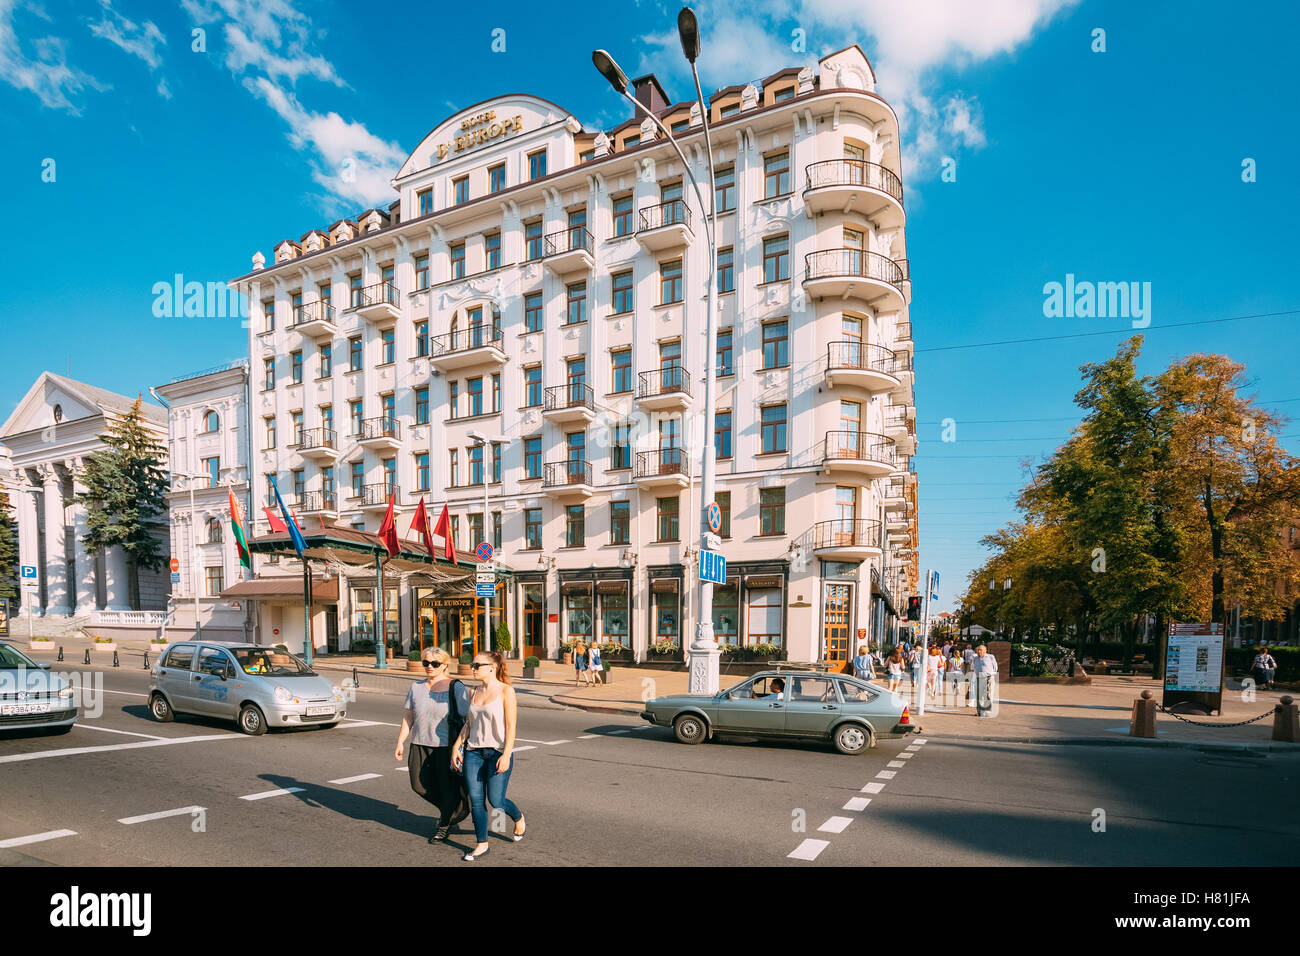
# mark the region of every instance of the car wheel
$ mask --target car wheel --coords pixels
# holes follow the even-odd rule
[[[241,708],[238,720],[239,728],[243,733],[254,736],[264,734],[267,729],[262,711],[256,705],[246,704]]]
[[[857,755],[863,753],[870,748],[872,742],[870,732],[860,725],[853,723],[846,723],[839,726],[834,732],[833,739],[836,748],[840,753],[848,755]]]
[[[673,724],[673,728],[678,741],[687,744],[699,744],[708,738],[708,729],[704,720],[695,714],[689,714],[678,717]]]
[[[167,700],[163,695],[156,693],[150,698],[150,711],[154,719],[159,722],[170,722],[174,720],[174,713]]]

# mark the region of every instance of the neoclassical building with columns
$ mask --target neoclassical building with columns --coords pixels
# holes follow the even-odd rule
[[[47,371],[41,374],[0,430],[0,441],[9,455],[0,454],[0,484],[8,494],[18,526],[20,564],[38,567],[38,588],[21,590],[19,611],[52,618],[88,617],[98,610],[123,611],[162,610],[168,601],[168,572],[139,571],[139,607],[131,606],[128,564],[125,553],[118,547],[89,552],[81,542],[86,532],[86,510],[72,501],[84,489],[78,478],[87,456],[106,448],[101,438],[114,421],[128,414],[133,399]],[[167,412],[152,404],[144,403],[144,421],[165,448],[167,436]]]

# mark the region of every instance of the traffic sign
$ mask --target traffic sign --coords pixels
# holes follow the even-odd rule
[[[702,550],[700,554],[700,568],[699,572],[700,580],[720,584],[725,583],[726,571],[726,558],[716,551]]]
[[[488,570],[490,571],[480,571],[476,572],[476,584],[495,584],[495,572]]]
[[[176,557],[170,559],[169,565],[172,572],[178,572],[180,566],[179,561]]]
[[[28,565],[22,565],[21,568],[20,577],[24,579],[33,579],[37,578],[37,570],[36,566]]]
[[[707,512],[707,521],[709,529],[716,534],[720,531],[722,519],[721,509],[717,502],[713,501],[708,505]]]
[[[178,572],[172,572],[170,575],[170,580],[172,584],[180,583],[181,577]]]
[[[491,560],[494,552],[491,544],[487,542],[480,542],[476,548],[476,555],[480,561],[486,562]]]
[[[476,583],[476,597],[485,598],[492,598],[495,594],[495,585],[488,583]]]
[[[708,550],[720,550],[722,543],[721,537],[717,534],[710,532],[704,533],[704,547]]]

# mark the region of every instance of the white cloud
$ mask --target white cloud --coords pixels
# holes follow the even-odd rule
[[[100,0],[102,15],[100,22],[90,24],[91,33],[114,44],[127,53],[143,60],[153,70],[162,64],[161,47],[167,43],[161,31],[151,20],[138,25],[112,8],[110,0]]]
[[[86,88],[101,91],[111,88],[91,75],[67,64],[63,41],[55,37],[35,38],[25,45],[19,40],[16,25],[16,0],[0,0],[0,79],[17,89],[29,91],[38,97],[45,107],[64,110],[73,115],[80,115],[80,109],[71,98]],[[49,22],[49,15],[38,5],[33,4],[24,11]]]

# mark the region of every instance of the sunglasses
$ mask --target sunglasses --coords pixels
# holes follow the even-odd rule
[[[493,662],[473,662],[471,666],[474,670],[483,667],[490,667],[494,666]]]
[[[423,660],[423,666],[428,667],[442,667],[446,665],[440,662],[433,660]]]

